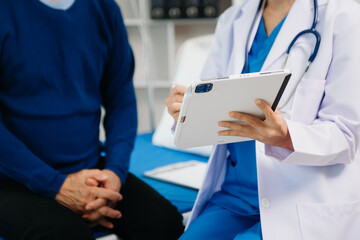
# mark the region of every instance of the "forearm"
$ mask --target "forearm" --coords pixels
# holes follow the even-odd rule
[[[135,95],[132,83],[132,81],[128,81],[128,83],[123,86],[114,95],[108,94],[105,96],[109,97],[113,96],[111,100],[107,99],[108,104],[104,106],[106,110],[106,114],[104,122],[104,126],[106,134],[106,146],[105,144],[106,157],[105,168],[114,171],[120,178],[123,183],[125,181],[129,165],[130,156],[132,151],[137,130],[137,113]]]
[[[0,164],[0,172],[9,178],[21,183],[27,187],[33,192],[49,198],[54,198],[64,181],[66,177],[48,165],[31,152],[27,147],[6,128],[0,117],[0,151],[1,155]]]

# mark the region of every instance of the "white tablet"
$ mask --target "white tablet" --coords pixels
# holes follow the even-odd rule
[[[223,78],[199,81],[192,84],[187,90],[184,97],[175,132],[175,145],[180,148],[184,148],[208,145],[221,144],[250,140],[252,139],[234,136],[219,136],[218,132],[227,128],[217,126],[220,121],[237,121],[229,117],[229,112],[236,111],[250,114],[260,118],[264,118],[262,111],[255,104],[255,99],[263,99],[271,105],[273,110],[275,110],[290,78],[291,74],[289,70],[278,70],[276,71],[245,74]]]

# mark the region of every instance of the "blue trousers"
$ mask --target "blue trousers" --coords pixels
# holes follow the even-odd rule
[[[212,203],[208,203],[200,214],[179,239],[180,240],[207,239],[205,240],[216,240],[220,239],[225,240],[262,240],[261,232],[260,217],[256,216],[240,215],[236,213]]]

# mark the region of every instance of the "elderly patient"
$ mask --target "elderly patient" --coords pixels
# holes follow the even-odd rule
[[[102,226],[124,239],[177,239],[183,231],[182,217],[170,203],[146,184],[128,172],[129,160],[135,138],[137,125],[136,102],[132,80],[134,69],[134,60],[120,11],[114,0],[0,0],[0,227],[0,236],[9,239],[93,239],[91,227]],[[100,109],[102,105],[106,112],[104,123],[106,133],[105,158],[100,158],[99,139]]]

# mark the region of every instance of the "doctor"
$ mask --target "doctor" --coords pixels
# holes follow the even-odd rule
[[[216,31],[216,38],[206,63],[201,78],[210,78],[242,73],[281,69],[285,67],[291,70],[292,76],[277,110],[273,113],[268,104],[260,100],[255,102],[263,111],[267,119],[261,121],[252,116],[236,112],[229,113],[232,118],[247,122],[247,126],[226,122],[218,123],[226,129],[218,134],[250,137],[257,140],[216,146],[210,159],[204,182],[200,190],[185,233],[180,239],[234,239],[239,240],[264,239],[268,240],[297,239],[313,240],[322,239],[332,240],[347,239],[358,239],[360,235],[360,158],[358,149],[360,133],[360,73],[359,69],[360,57],[360,6],[352,0],[266,0],[247,0],[241,5],[230,8],[220,17]],[[177,119],[186,86],[178,86],[171,90],[166,102],[170,114]],[[286,61],[286,53],[296,34],[313,27],[317,30],[322,40],[316,56],[306,71],[310,56],[317,50],[316,46],[321,40],[313,34],[300,35],[290,49],[289,56]]]

